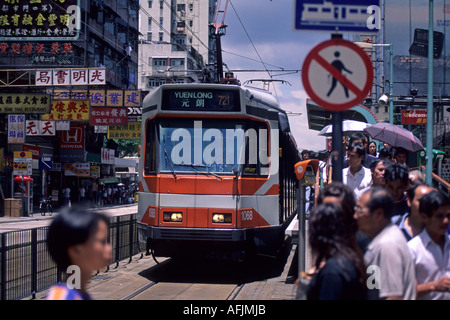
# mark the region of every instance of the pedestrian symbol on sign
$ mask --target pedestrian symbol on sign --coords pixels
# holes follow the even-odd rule
[[[341,52],[337,51],[333,54],[337,59],[332,62],[331,64],[338,72],[342,74],[342,71],[346,71],[347,73],[352,74],[352,71],[348,70],[340,59],[339,60],[340,53]],[[334,75],[332,79],[332,84],[330,89],[327,94],[327,97],[331,96],[330,95],[334,90],[337,84],[338,80]],[[349,97],[348,88],[343,84],[345,83],[340,82],[344,88],[345,94],[347,98]],[[333,75],[331,74],[330,73],[329,77]]]

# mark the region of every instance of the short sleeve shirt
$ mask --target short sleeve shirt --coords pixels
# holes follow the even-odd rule
[[[398,227],[390,222],[378,235],[373,238],[364,255],[364,260],[367,267],[374,266],[379,270],[379,285],[378,292],[376,292],[377,288],[369,290],[369,297],[372,299],[386,298],[390,296],[399,296],[406,300],[414,300],[416,297],[415,274],[414,263],[409,251],[405,237]]]
[[[418,235],[409,241],[408,245],[415,264],[415,271],[418,284],[422,284],[437,280],[445,276],[450,278],[450,238],[447,234],[443,250],[438,244],[433,241],[425,229]],[[450,292],[439,292],[430,292],[419,299],[427,300],[450,300]]]
[[[370,169],[363,167],[357,172],[353,175],[348,167],[343,170],[342,182],[348,186],[353,190],[356,200],[368,189],[372,186],[372,175]]]

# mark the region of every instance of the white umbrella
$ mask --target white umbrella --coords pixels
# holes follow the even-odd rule
[[[363,132],[365,128],[366,128],[371,125],[370,124],[363,122],[352,120],[344,120],[342,123],[342,131],[348,134],[350,134],[356,132]],[[333,127],[331,124],[326,126],[319,132],[319,135],[326,136],[331,136],[333,131]]]

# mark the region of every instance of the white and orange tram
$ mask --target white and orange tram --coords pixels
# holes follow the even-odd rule
[[[296,214],[296,191],[297,181],[293,167],[300,159],[296,144],[291,134],[286,112],[279,108],[277,101],[270,93],[262,90],[232,85],[210,84],[168,84],[159,87],[145,97],[142,112],[142,135],[139,177],[138,228],[140,241],[146,241],[147,249],[155,256],[177,257],[182,255],[211,254],[216,257],[238,257],[242,254],[259,254],[276,255],[285,240],[284,231]]]

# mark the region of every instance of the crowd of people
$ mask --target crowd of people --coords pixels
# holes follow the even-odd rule
[[[448,196],[425,183],[424,175],[419,171],[410,171],[407,165],[407,151],[402,148],[393,148],[387,145],[377,153],[376,142],[370,142],[367,136],[358,133],[351,136],[346,147],[342,182],[331,180],[332,164],[327,161],[322,162],[323,177],[325,182],[323,189],[319,189],[317,185],[311,193],[315,206],[310,210],[309,241],[313,256],[313,268],[307,272],[300,273],[298,281],[298,298],[313,300],[392,299],[411,300],[419,299],[450,300],[450,201]],[[305,150],[302,154],[303,159],[310,159],[313,152]]]
[[[127,185],[123,184],[111,184],[103,185],[105,184],[98,185],[96,182],[88,186],[81,185],[78,191],[78,197],[71,195],[71,188],[68,186],[62,189],[63,202],[63,206],[71,206],[71,199],[75,202],[86,203],[91,203],[94,207],[117,204],[126,204],[133,203],[136,190],[135,184],[131,184]]]

